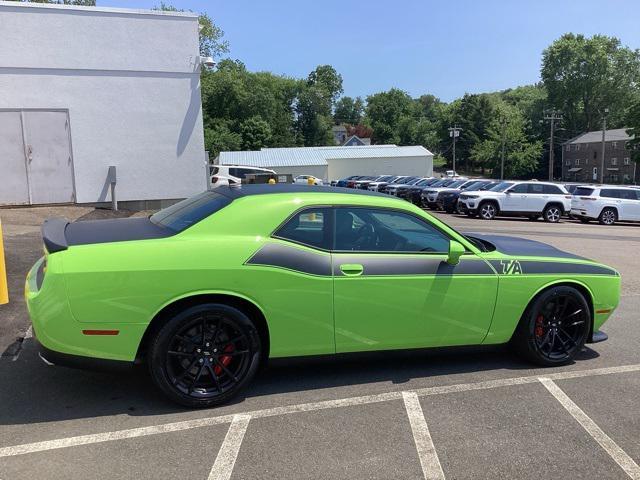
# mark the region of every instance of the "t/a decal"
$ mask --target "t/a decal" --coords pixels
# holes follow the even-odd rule
[[[500,261],[502,268],[502,273],[506,275],[518,275],[523,273],[519,260],[502,260]]]

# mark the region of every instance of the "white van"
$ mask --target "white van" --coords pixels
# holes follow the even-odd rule
[[[263,174],[267,173],[275,175],[277,173],[272,170],[263,168],[237,165],[213,165],[211,168],[211,185],[214,187],[222,185],[240,185],[245,178],[247,174]]]

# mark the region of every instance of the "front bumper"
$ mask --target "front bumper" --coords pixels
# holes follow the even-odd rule
[[[608,335],[605,333],[601,331],[596,331],[592,333],[591,337],[586,343],[592,344],[595,343],[599,343],[608,340]]]

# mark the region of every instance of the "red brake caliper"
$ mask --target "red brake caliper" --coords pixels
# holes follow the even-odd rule
[[[228,355],[224,355],[219,357],[219,362],[226,367],[228,366],[232,359],[232,356]],[[228,353],[233,352],[235,348],[233,344],[229,344],[224,347],[223,351]],[[219,365],[214,365],[214,372],[218,377],[222,372],[222,367]]]
[[[535,332],[536,337],[542,337],[544,332],[543,326],[543,322],[544,318],[542,315],[539,315],[536,320],[536,324],[534,332]]]

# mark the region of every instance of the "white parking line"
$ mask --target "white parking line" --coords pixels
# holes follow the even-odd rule
[[[542,377],[539,380],[573,417],[589,434],[613,459],[627,474],[631,478],[635,480],[640,480],[640,468],[628,454],[623,450],[577,405],[550,379]]]
[[[411,427],[416,447],[425,479],[428,480],[444,480],[445,478],[441,465],[420,404],[418,395],[414,392],[403,392],[403,398],[407,414]]]
[[[75,446],[93,444],[103,442],[185,430],[231,422],[235,416],[234,414],[224,415],[137,428],[94,434],[63,438],[0,448],[0,458]],[[402,399],[402,392],[389,392],[385,393],[308,403],[251,411],[241,413],[252,418],[260,418],[292,414],[311,411],[369,404]],[[431,387],[409,390],[419,396],[434,395],[495,388],[515,385],[535,383],[539,381],[539,375],[535,375],[445,386]],[[640,364],[586,370],[559,372],[545,376],[552,380],[560,380],[640,371]]]
[[[230,426],[209,475],[208,480],[228,480],[231,476],[239,451],[241,445],[251,417],[247,415],[236,415],[231,422]]]

